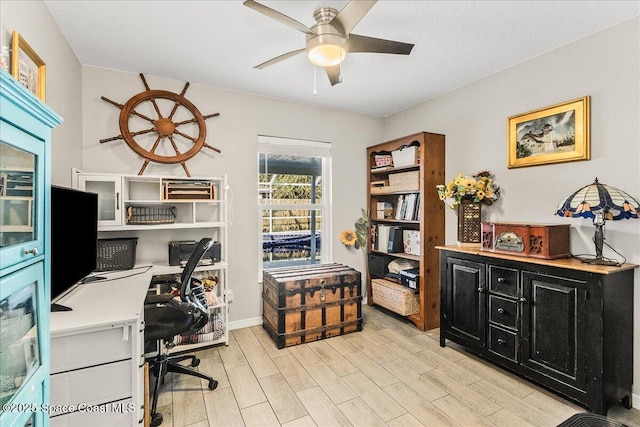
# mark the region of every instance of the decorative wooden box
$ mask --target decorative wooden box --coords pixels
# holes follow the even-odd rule
[[[274,340],[278,348],[290,346],[362,330],[361,293],[361,273],[352,268],[339,264],[321,264],[308,266],[278,268],[265,270],[263,274],[263,326]]]
[[[570,256],[570,226],[566,224],[528,224],[508,222],[483,222],[481,236],[481,250],[512,255],[546,259],[564,258]]]

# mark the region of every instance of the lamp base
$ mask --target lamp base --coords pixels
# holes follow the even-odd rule
[[[615,266],[619,266],[621,265],[618,261],[603,257],[576,256],[573,257],[577,259],[583,263],[592,265]]]

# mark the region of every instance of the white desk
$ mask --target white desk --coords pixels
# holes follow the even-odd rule
[[[99,273],[108,279],[78,286],[56,303],[72,308],[72,311],[53,312],[50,319],[51,329],[51,405],[55,410],[51,412],[50,426],[135,426],[142,425],[144,410],[144,374],[143,305],[152,276],[152,269],[139,268],[127,271]],[[67,409],[61,405],[71,405]]]

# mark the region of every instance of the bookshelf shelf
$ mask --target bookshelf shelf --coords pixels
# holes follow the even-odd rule
[[[375,145],[367,148],[368,168],[368,198],[372,229],[368,240],[367,299],[368,305],[376,305],[376,300],[370,280],[382,277],[388,270],[387,265],[394,260],[409,261],[418,266],[419,284],[416,294],[420,307],[419,312],[405,317],[422,330],[438,328],[440,318],[439,263],[439,253],[435,246],[444,244],[444,205],[438,198],[435,186],[445,181],[445,135],[423,132]],[[376,167],[375,159],[377,155],[394,152],[408,146],[418,146],[416,163],[412,165]],[[406,251],[417,251],[420,255],[401,252]],[[410,241],[419,235],[418,243]],[[400,248],[397,242],[399,236],[402,241]],[[419,185],[415,185],[416,174]],[[389,240],[395,241],[389,245]]]
[[[420,220],[405,220],[387,219],[371,218],[371,222],[378,223],[388,223],[407,224],[420,224]]]

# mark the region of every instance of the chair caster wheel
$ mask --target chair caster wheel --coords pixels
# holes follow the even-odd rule
[[[156,427],[160,425],[163,421],[163,417],[161,413],[154,413],[152,417],[150,423],[151,426]]]
[[[218,385],[218,381],[212,379],[212,380],[209,381],[208,387],[210,390],[214,390],[216,389]]]
[[[200,359],[198,358],[194,358],[191,363],[192,368],[193,367],[197,367],[200,363]]]

